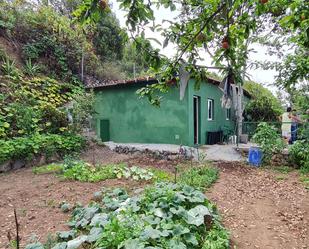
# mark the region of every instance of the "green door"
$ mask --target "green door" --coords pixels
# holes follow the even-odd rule
[[[110,141],[110,133],[109,120],[100,120],[100,137],[103,142]]]

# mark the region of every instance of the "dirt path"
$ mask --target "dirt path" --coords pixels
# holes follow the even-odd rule
[[[231,232],[233,245],[238,249],[253,249],[257,248],[266,249],[294,249],[309,248],[309,192],[299,183],[297,173],[293,172],[288,174],[285,179],[279,179],[278,174],[269,170],[258,170],[236,164],[219,163],[218,166],[220,170],[220,178],[207,194],[210,199],[216,203],[223,218],[224,224]]]

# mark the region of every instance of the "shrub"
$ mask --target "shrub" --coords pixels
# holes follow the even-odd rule
[[[21,137],[15,138],[8,140],[0,140],[0,163],[12,159],[22,159],[27,158],[29,159],[33,157],[33,155],[39,154],[43,154],[48,157],[53,155],[57,153],[58,155],[63,156],[68,153],[76,151],[80,151],[85,145],[85,141],[83,137],[77,135],[69,134],[66,135],[50,134],[43,135],[39,134],[35,134],[28,137]]]
[[[300,167],[302,173],[309,173],[309,145],[308,141],[304,140],[297,140],[289,149],[289,157],[292,162]]]
[[[265,122],[261,122],[258,126],[254,135],[253,136],[253,141],[257,143],[260,146],[263,153],[263,163],[269,163],[271,159],[273,154],[280,153],[284,148],[284,143],[276,128],[273,126],[269,125]]]
[[[122,189],[115,189],[111,191],[106,191],[102,193],[102,202],[94,203],[86,207],[76,207],[72,213],[71,220],[69,224],[72,230],[68,231],[58,232],[59,243],[57,248],[66,248],[67,245],[73,245],[77,247],[94,248],[141,248],[189,248],[193,249],[208,248],[216,248],[225,249],[229,248],[229,237],[227,232],[221,225],[215,208],[207,199],[203,193],[187,185],[159,183],[152,187],[148,187],[141,195],[131,197]]]

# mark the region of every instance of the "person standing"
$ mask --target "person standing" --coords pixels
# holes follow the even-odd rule
[[[297,139],[297,136],[298,124],[302,122],[302,121],[298,115],[295,109],[294,108],[291,114],[291,118],[292,122],[291,127],[291,138],[289,142],[291,143],[289,144],[293,144]]]
[[[281,119],[282,124],[281,127],[282,132],[282,136],[286,142],[286,143],[290,143],[289,142],[291,138],[291,126],[292,122],[291,107],[288,107],[286,111],[282,114]]]

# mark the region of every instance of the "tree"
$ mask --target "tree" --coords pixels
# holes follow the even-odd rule
[[[263,121],[267,122],[272,121],[278,121],[278,117],[283,113],[283,109],[279,100],[267,89],[260,84],[250,81],[245,82],[243,87],[249,92],[253,99],[248,103],[245,108],[244,115],[246,121],[252,121],[259,122]]]
[[[158,53],[151,54],[156,58],[151,66],[156,70],[160,80],[164,82],[178,74],[182,59],[186,60],[186,67],[188,71],[192,72],[197,79],[203,79],[206,72],[198,67],[198,63],[201,58],[201,51],[205,51],[211,55],[213,65],[226,74],[230,72],[233,76],[233,80],[239,84],[243,83],[247,68],[252,66],[248,59],[249,45],[260,40],[266,31],[273,33],[277,31],[279,35],[289,37],[284,42],[298,44],[297,54],[302,54],[301,50],[308,48],[308,5],[306,0],[278,0],[274,1],[262,0],[248,0],[244,1],[236,0],[208,0],[204,1],[188,0],[173,1],[161,0],[156,1],[132,0],[122,0],[120,5],[123,10],[127,11],[127,21],[128,31],[135,37],[144,37],[144,30],[146,26],[152,26],[153,31],[160,31],[166,38],[163,47],[172,42],[176,47],[176,53],[174,57],[164,63],[158,63],[157,60],[164,57]],[[83,22],[98,19],[99,10],[105,10],[101,3],[106,0],[84,0],[75,16]],[[157,7],[170,8],[171,11],[181,10],[175,21],[170,23],[169,28],[164,28],[160,25],[156,24],[153,9]],[[307,71],[305,66],[301,74],[293,74],[291,81],[295,82],[303,77]],[[284,79],[284,71],[287,65],[294,65],[283,59],[281,74]],[[277,81],[280,82],[280,76]]]
[[[93,43],[95,47],[97,52],[103,61],[121,60],[123,56],[124,48],[125,44],[127,41],[127,36],[124,30],[120,28],[119,23],[114,13],[110,12],[105,12],[100,20],[96,24],[91,33],[93,37]]]

